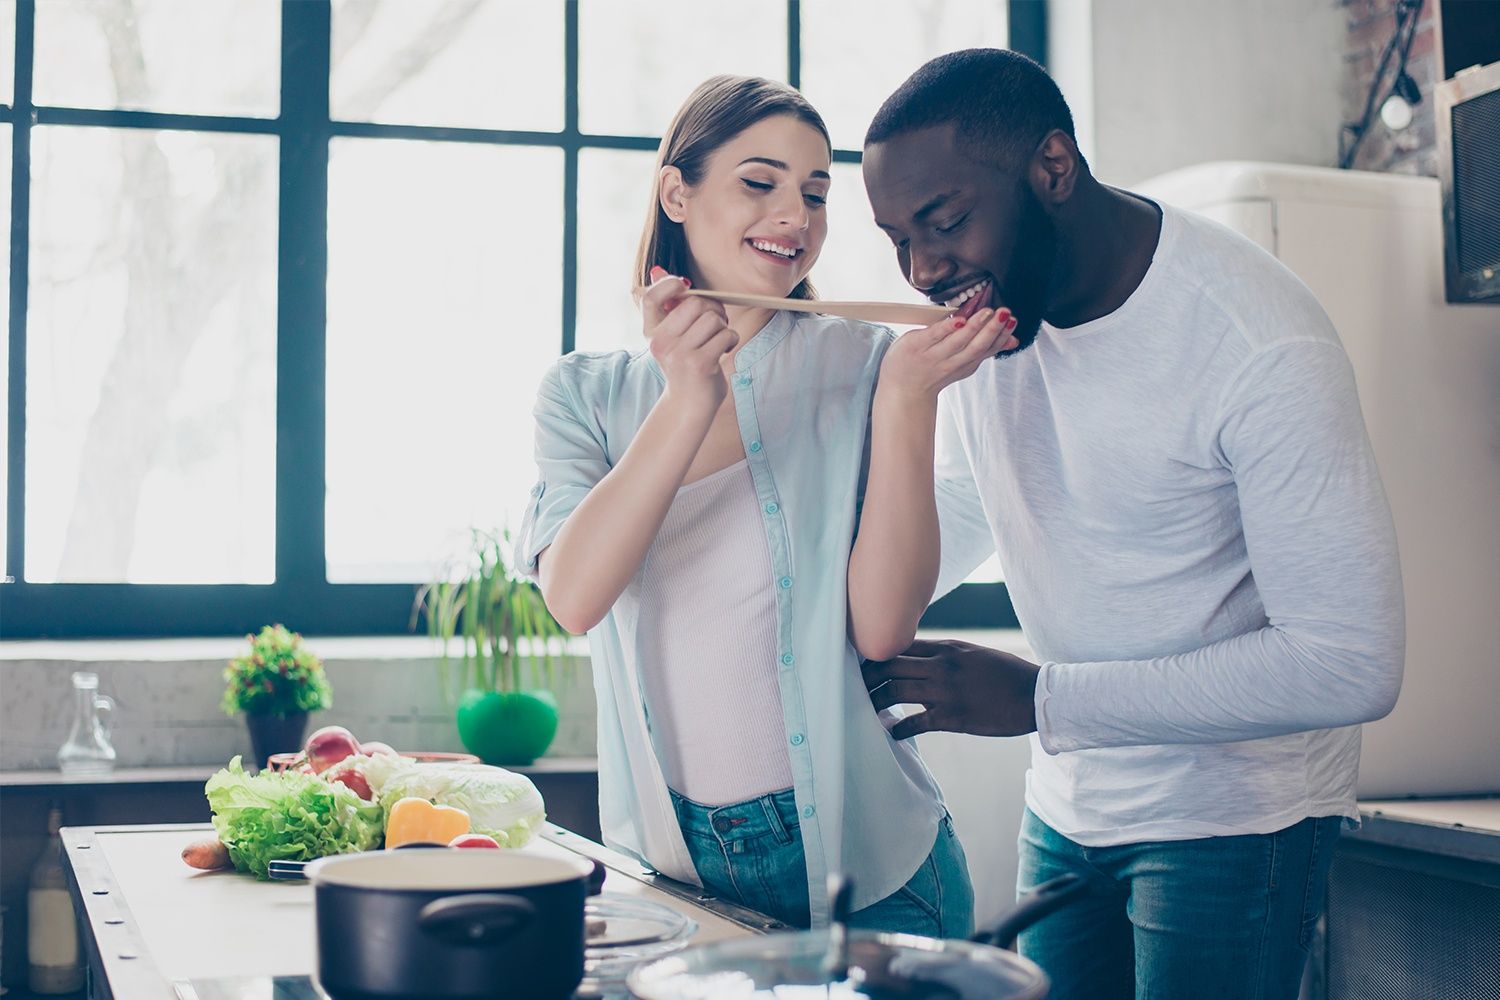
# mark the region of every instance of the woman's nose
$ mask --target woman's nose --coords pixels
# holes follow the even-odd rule
[[[795,198],[788,198],[779,205],[777,214],[778,222],[798,231],[807,229],[810,224],[810,214],[802,197],[799,192]]]

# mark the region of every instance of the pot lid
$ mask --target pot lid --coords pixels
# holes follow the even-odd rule
[[[378,850],[323,858],[309,864],[305,872],[315,886],[334,885],[374,890],[428,892],[474,892],[511,890],[588,878],[594,869],[592,863],[580,857],[553,857],[507,850],[433,848],[420,850]]]
[[[581,997],[623,996],[627,975],[640,964],[683,949],[698,929],[697,923],[672,908],[637,897],[606,892],[585,903],[586,924],[584,978],[576,994]]]
[[[641,966],[628,979],[631,995],[646,1000],[707,1000],[730,997],[740,1000],[783,1000],[801,996],[843,1000],[1038,1000],[1046,995],[1049,981],[1035,963],[993,946],[904,935],[857,931],[848,932],[848,967],[842,974],[826,972],[830,943],[829,931],[779,933],[761,938],[734,940],[684,951]]]
[[[585,905],[586,932],[585,947],[590,952],[605,953],[609,951],[682,940],[696,931],[696,923],[684,915],[664,905],[622,894],[604,893],[587,901]]]

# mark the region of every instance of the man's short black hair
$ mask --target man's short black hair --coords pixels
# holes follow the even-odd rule
[[[1024,55],[1005,49],[979,48],[952,52],[933,59],[921,67],[886,100],[873,119],[864,140],[866,146],[910,132],[951,123],[956,127],[959,144],[974,159],[1007,169],[1022,170],[1044,138],[1054,130],[1061,130],[1076,140],[1071,112],[1057,85],[1040,65]]]

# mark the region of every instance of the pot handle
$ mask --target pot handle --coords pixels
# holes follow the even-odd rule
[[[597,859],[593,859],[591,872],[586,880],[586,896],[596,896],[601,894],[608,872],[607,866]]]
[[[481,946],[503,941],[532,922],[538,914],[533,902],[519,896],[498,894],[464,894],[436,899],[424,906],[418,914],[417,924],[424,932],[451,944],[465,946]]]
[[[988,932],[975,935],[971,940],[977,943],[994,945],[1008,949],[1012,948],[1019,933],[1087,892],[1087,884],[1079,875],[1064,874],[1041,885],[1024,895],[995,928]]]

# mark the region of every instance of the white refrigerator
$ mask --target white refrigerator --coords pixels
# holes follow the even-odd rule
[[[1243,233],[1277,256],[1312,289],[1327,310],[1353,363],[1363,411],[1396,523],[1405,590],[1408,634],[1405,680],[1396,709],[1389,717],[1365,727],[1360,786],[1361,798],[1500,792],[1500,305],[1450,305],[1444,301],[1440,183],[1431,178],[1249,162],[1200,164],[1154,178],[1135,189],[1148,196],[1205,215]]]

